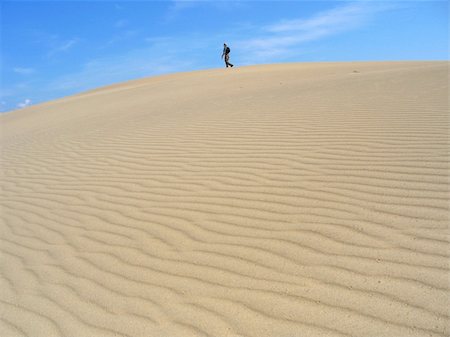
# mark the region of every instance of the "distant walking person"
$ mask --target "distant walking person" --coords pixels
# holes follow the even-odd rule
[[[225,59],[224,57],[226,67],[233,67],[233,64],[229,63],[229,58],[230,48],[224,43],[223,53],[222,54],[222,59],[225,55]]]

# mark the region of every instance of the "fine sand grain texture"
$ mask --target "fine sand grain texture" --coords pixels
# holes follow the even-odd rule
[[[238,336],[271,337],[324,336],[450,336],[449,233],[449,141],[448,62],[382,62],[378,63],[327,63],[268,65],[173,74],[127,82],[32,107],[0,116],[2,145],[0,277],[0,336],[69,337],[126,336],[141,337]]]

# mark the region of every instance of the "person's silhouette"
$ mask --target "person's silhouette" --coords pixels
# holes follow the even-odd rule
[[[224,58],[226,67],[233,67],[233,64],[229,63],[229,59],[230,49],[226,44],[225,42],[224,45],[223,51],[222,55],[222,58]]]

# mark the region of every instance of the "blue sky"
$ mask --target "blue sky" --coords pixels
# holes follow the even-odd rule
[[[166,73],[224,67],[221,57],[223,43],[227,42],[231,48],[231,62],[238,66],[267,63],[296,62],[406,60],[449,60],[448,25],[449,1],[242,1],[193,1],[158,1],[4,1],[0,3],[1,19],[1,78],[0,111],[8,111],[118,82]]]

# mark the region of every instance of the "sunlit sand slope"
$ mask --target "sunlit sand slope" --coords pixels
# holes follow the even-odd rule
[[[165,337],[206,336],[446,336],[450,335],[449,232],[449,141],[448,62],[386,62],[382,63],[330,63],[270,65],[175,74],[127,82],[21,110],[0,116],[2,155],[0,245],[0,335],[40,337],[152,336]]]

